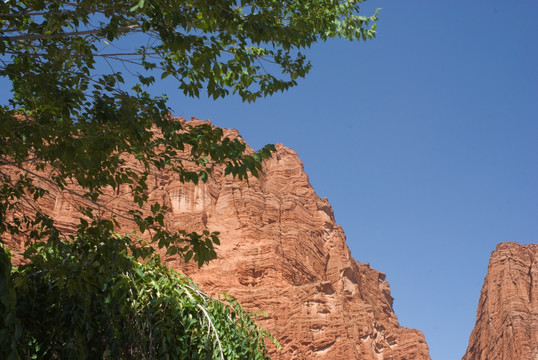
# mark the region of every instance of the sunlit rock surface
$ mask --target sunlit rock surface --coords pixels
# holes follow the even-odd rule
[[[282,346],[282,350],[272,349],[272,359],[325,359],[329,360],[370,359],[414,360],[429,359],[429,350],[421,331],[401,327],[393,310],[389,285],[384,274],[354,260],[349,251],[342,228],[336,224],[330,204],[315,193],[303,169],[302,163],[294,151],[278,144],[277,151],[272,158],[265,162],[263,174],[258,178],[250,178],[248,183],[224,176],[222,169],[215,169],[213,176],[207,183],[198,186],[180,183],[172,173],[157,173],[148,180],[150,203],[157,201],[171,208],[165,221],[170,229],[204,230],[221,231],[221,245],[217,250],[218,258],[200,270],[192,263],[185,264],[176,257],[162,257],[169,265],[190,275],[204,292],[215,295],[223,291],[236,297],[244,307],[252,311],[263,311],[268,317],[260,317],[260,323],[275,335]],[[42,205],[49,208],[52,215],[64,229],[74,230],[77,199],[66,193],[58,194],[53,192]],[[108,192],[106,200],[109,208],[124,211],[131,205],[125,194],[127,188]],[[125,232],[134,230],[133,224],[118,217]],[[235,130],[226,130],[230,136],[238,136]],[[138,163],[130,161],[129,166],[136,168]]]
[[[478,306],[476,324],[470,336],[468,348],[463,360],[538,360],[538,244],[522,245],[512,242],[499,244],[491,256]]]

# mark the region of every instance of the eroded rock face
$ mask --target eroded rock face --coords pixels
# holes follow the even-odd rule
[[[217,249],[218,259],[199,270],[194,264],[185,264],[176,257],[164,257],[167,264],[190,275],[203,291],[215,295],[223,291],[236,297],[246,309],[266,312],[267,318],[260,317],[260,323],[277,337],[283,350],[272,349],[272,358],[295,360],[390,359],[394,360],[429,359],[429,350],[421,331],[401,327],[393,311],[390,290],[384,274],[354,260],[347,246],[342,228],[336,224],[330,204],[315,194],[296,152],[278,144],[276,154],[264,163],[264,172],[259,179],[251,178],[249,183],[238,181],[216,169],[213,178],[199,186],[179,183],[172,174],[158,173],[148,180],[150,203],[157,201],[171,209],[166,220],[170,229],[208,230],[221,232],[221,246]],[[53,215],[65,229],[72,229],[74,224],[71,211],[73,199],[65,194],[53,194],[47,201]],[[107,199],[109,206],[117,210],[126,210],[129,204],[120,191]],[[124,223],[122,229],[133,229],[132,224]]]
[[[499,244],[491,256],[487,273],[482,290],[478,306],[476,324],[470,336],[468,348],[463,360],[493,360],[497,359],[512,360],[538,360],[538,244],[522,245],[512,242]]]
[[[213,294],[224,291],[233,295],[248,309],[265,311],[269,317],[259,321],[278,338],[284,349],[272,352],[275,359],[429,359],[428,348],[421,332],[400,327],[392,309],[392,299],[385,275],[363,264],[354,261],[346,244],[343,230],[335,223],[332,210],[327,200],[318,197],[309,183],[301,162],[294,151],[278,144],[275,156],[265,163],[263,176],[259,179],[252,179],[249,184],[218,176],[202,189],[177,184],[177,189],[171,192],[171,202],[183,206],[174,206],[177,222],[222,231],[221,246],[218,252],[219,258],[200,270],[190,266],[186,267],[174,259],[169,259],[172,266],[183,269],[203,289]]]

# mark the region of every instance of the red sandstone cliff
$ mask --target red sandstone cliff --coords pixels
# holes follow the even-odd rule
[[[305,360],[325,359],[329,360],[368,359],[416,360],[429,359],[429,351],[422,332],[401,327],[393,311],[390,290],[384,274],[354,260],[347,246],[342,228],[336,224],[331,207],[326,199],[321,199],[312,188],[296,152],[278,144],[276,154],[264,164],[264,171],[259,179],[250,178],[250,183],[235,180],[216,169],[213,178],[199,186],[179,183],[172,174],[158,173],[148,180],[150,201],[160,201],[171,208],[167,221],[169,228],[221,231],[221,245],[217,250],[219,258],[200,270],[193,264],[184,264],[175,257],[165,257],[168,264],[185,272],[206,292],[214,294],[224,291],[236,297],[246,309],[264,311],[269,317],[260,320],[261,324],[275,335],[283,347],[281,351],[272,350],[273,359]],[[67,193],[52,195],[44,205],[51,209],[51,214],[64,229],[73,229],[73,200]],[[118,210],[125,210],[130,204],[120,195],[107,199],[108,206]],[[124,224],[122,229],[129,231],[129,224]]]
[[[353,260],[346,243],[343,231],[335,222],[332,210],[327,200],[318,197],[309,183],[301,162],[294,151],[278,144],[275,156],[265,163],[263,176],[258,180],[251,180],[250,185],[216,175],[215,181],[198,188],[176,184],[170,188],[170,201],[177,222],[222,231],[219,258],[200,270],[190,267],[184,270],[205,290],[215,293],[223,290],[237,297],[246,308],[264,310],[270,316],[260,322],[279,339],[283,348],[282,352],[274,352],[275,359],[428,359],[428,348],[420,332],[400,327],[392,309],[392,298],[384,274]],[[170,260],[174,267],[180,267],[180,263]]]
[[[478,306],[476,324],[470,336],[468,349],[462,360],[538,360],[538,244],[524,245],[511,242],[499,244],[491,256],[487,273],[482,290]]]

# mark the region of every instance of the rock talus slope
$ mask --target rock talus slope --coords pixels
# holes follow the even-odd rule
[[[462,360],[538,360],[538,244],[522,245],[512,242],[499,244],[491,256],[478,306],[476,324],[470,336],[468,349]]]
[[[185,264],[176,257],[164,256],[164,260],[172,267],[181,270],[193,278],[203,291],[215,295],[223,291],[237,298],[244,307],[252,311],[264,311],[268,317],[260,317],[260,323],[275,335],[282,346],[282,350],[271,349],[272,359],[301,360],[327,360],[370,359],[415,360],[430,359],[428,347],[421,331],[401,327],[393,310],[389,286],[384,274],[354,260],[347,246],[342,228],[336,224],[330,204],[315,193],[303,169],[302,163],[294,151],[277,144],[277,152],[264,163],[263,175],[248,182],[235,180],[217,168],[209,181],[198,186],[182,184],[169,173],[156,173],[148,180],[150,203],[157,201],[170,207],[166,222],[170,229],[221,231],[221,246],[217,248],[218,259],[199,269],[192,263]],[[51,193],[47,205],[51,210],[51,214],[64,230],[74,229],[76,214],[72,215],[75,205],[68,195]],[[111,209],[126,211],[131,204],[120,193],[108,195],[107,203]],[[132,228],[132,224],[126,223],[121,226],[126,232]],[[227,130],[228,136],[237,136],[237,131]],[[139,166],[133,160],[129,166]]]

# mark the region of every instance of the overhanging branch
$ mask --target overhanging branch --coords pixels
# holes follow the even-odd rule
[[[60,33],[44,34],[29,34],[14,36],[4,36],[3,39],[10,41],[28,41],[50,39],[55,39],[76,36],[82,36],[87,35],[98,34],[102,33],[104,29],[93,29],[95,30],[90,30],[71,32]],[[132,25],[116,28],[120,32],[127,32],[135,30],[140,28],[140,25]]]

